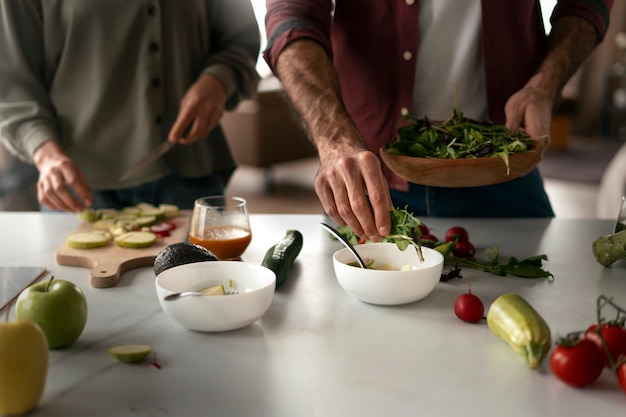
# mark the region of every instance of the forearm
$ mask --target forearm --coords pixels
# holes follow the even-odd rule
[[[590,54],[598,43],[598,36],[594,27],[584,19],[568,15],[555,21],[549,36],[546,57],[533,77],[529,81],[528,85],[536,88],[553,100],[560,94],[561,90]]]
[[[341,148],[364,148],[359,132],[344,107],[338,78],[331,61],[323,48],[316,42],[309,40],[300,40],[290,44],[281,54],[276,65],[276,71],[282,83],[286,93],[302,120],[311,138],[321,155],[327,150]]]

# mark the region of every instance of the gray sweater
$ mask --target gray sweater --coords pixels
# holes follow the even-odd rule
[[[57,140],[83,172],[92,189],[120,189],[118,177],[165,139],[177,115],[179,102],[190,85],[203,73],[211,73],[221,80],[228,92],[227,109],[233,109],[242,98],[251,97],[255,92],[258,79],[255,67],[259,49],[259,32],[250,0],[0,0],[0,141],[21,160],[32,163],[33,153],[46,141]],[[167,155],[122,185],[126,187],[149,182],[170,174],[197,177],[235,169],[235,163],[221,129],[216,127],[209,137],[188,146],[176,146]]]

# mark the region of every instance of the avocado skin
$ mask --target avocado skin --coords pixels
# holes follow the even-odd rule
[[[218,257],[210,251],[202,246],[186,242],[179,242],[167,246],[160,251],[157,255],[154,262],[154,271],[156,276],[157,276],[164,271],[173,267],[185,264],[209,261],[219,261]]]

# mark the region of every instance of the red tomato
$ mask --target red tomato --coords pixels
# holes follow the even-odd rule
[[[473,244],[468,241],[461,241],[456,243],[452,253],[455,257],[464,258],[472,258],[475,254],[475,248]]]
[[[425,236],[430,234],[429,228],[424,224],[419,224],[418,227],[420,231],[422,236]]]
[[[610,352],[614,364],[616,362],[620,355],[626,356],[626,330],[618,325],[602,324],[601,327],[602,335]],[[600,350],[604,359],[604,364],[606,367],[610,367],[610,362],[606,351],[597,331],[597,325],[595,324],[588,327],[584,337],[594,342]]]
[[[466,229],[462,227],[458,226],[454,226],[447,230],[445,237],[445,242],[455,241],[458,242],[469,242],[469,235]]]
[[[618,367],[617,372],[617,377],[621,387],[625,394],[626,392],[626,363],[623,363]]]
[[[603,358],[595,343],[588,339],[584,338],[570,346],[566,345],[557,345],[550,356],[550,366],[554,374],[562,381],[574,387],[585,387],[598,379],[603,370],[604,366]]]

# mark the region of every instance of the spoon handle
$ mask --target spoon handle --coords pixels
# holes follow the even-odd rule
[[[336,237],[339,241],[343,243],[345,247],[349,249],[349,250],[355,257],[361,268],[366,269],[365,263],[361,257],[350,243],[336,229],[329,225],[324,223],[320,223],[323,228],[324,228]]]

